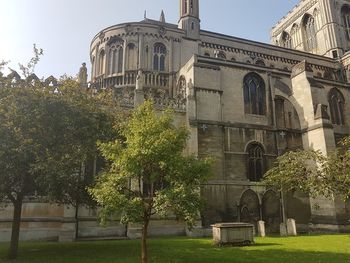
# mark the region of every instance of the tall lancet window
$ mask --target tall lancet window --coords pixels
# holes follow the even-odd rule
[[[154,46],[153,63],[153,69],[156,71],[165,71],[165,64],[166,52],[166,48],[164,44],[160,43],[156,43]]]
[[[108,70],[110,75],[116,73],[121,73],[123,69],[123,47],[119,45],[117,46],[114,45],[110,47],[109,56],[109,60],[108,67],[109,65],[109,70]]]
[[[193,14],[193,0],[190,0],[190,14]]]
[[[184,4],[184,10],[183,8],[184,14],[187,14],[188,10],[188,0],[183,0]]]
[[[329,93],[329,103],[331,115],[331,120],[333,124],[338,125],[343,125],[345,124],[344,111],[344,105],[345,101],[344,97],[340,91],[334,88]]]
[[[244,78],[243,84],[244,92],[244,98],[245,112],[246,114],[265,115],[266,102],[265,95],[265,84],[263,80],[258,74],[254,73],[248,73]]]
[[[286,32],[284,31],[282,34],[281,42],[280,42],[281,44],[279,45],[285,48],[292,48],[292,39],[290,35]]]
[[[341,13],[343,25],[347,39],[350,40],[350,7],[348,5],[344,5],[341,10]]]
[[[97,69],[98,75],[100,75],[104,73],[105,55],[105,51],[103,50],[101,50],[99,54],[98,63],[98,71]]]
[[[264,155],[264,151],[262,146],[258,143],[251,143],[247,148],[247,175],[248,179],[252,182],[259,182],[262,178],[265,170]]]
[[[316,31],[315,26],[315,22],[314,18],[310,15],[306,15],[304,18],[303,22],[303,26],[304,42],[305,51],[312,51],[317,48]]]

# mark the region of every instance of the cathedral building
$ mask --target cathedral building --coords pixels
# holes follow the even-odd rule
[[[302,0],[271,29],[271,44],[260,43],[201,29],[199,7],[199,0],[180,0],[179,24],[167,23],[163,11],[158,21],[147,18],[139,22],[118,24],[104,29],[93,38],[90,47],[91,71],[91,86],[97,89],[113,88],[121,106],[132,109],[147,99],[152,99],[159,111],[169,107],[175,110],[176,123],[187,125],[191,133],[186,153],[201,156],[212,156],[215,160],[212,177],[202,188],[202,194],[206,201],[206,207],[201,216],[201,224],[204,229],[217,222],[250,222],[265,221],[267,233],[277,232],[283,216],[279,193],[267,189],[261,182],[263,174],[270,168],[277,157],[287,151],[298,149],[318,149],[326,155],[334,149],[341,138],[350,134],[350,16],[350,2],[346,0]],[[339,199],[311,198],[302,194],[286,195],[285,213],[287,218],[294,218],[299,231],[329,230],[336,231],[350,231],[350,201],[345,203]],[[156,219],[151,226],[150,234],[185,234],[185,227],[176,221]],[[101,230],[91,222],[95,215],[86,210],[81,236],[105,235],[107,231]],[[111,225],[109,234],[133,236],[137,234],[138,226],[128,226],[126,231],[119,225],[115,231]],[[62,228],[66,215],[64,211],[58,217],[62,217]]]
[[[201,189],[208,205],[202,215],[203,226],[216,222],[234,221],[253,222],[264,220],[269,231],[276,230],[281,220],[281,213],[279,195],[266,189],[260,182],[265,171],[271,167],[276,157],[287,151],[297,149],[315,149],[327,154],[335,148],[338,141],[349,133],[350,116],[349,89],[350,37],[350,2],[340,0],[303,0],[271,30],[271,45],[255,42],[200,29],[199,0],[180,0],[180,13],[178,25],[167,23],[163,12],[158,22],[147,18],[140,22],[121,24],[104,29],[95,36],[91,44],[92,81],[99,88],[114,88],[122,105],[133,108],[148,98],[152,98],[159,109],[173,107],[178,122],[187,124],[192,133],[188,146],[188,153],[204,156],[210,155],[216,158],[212,179]],[[330,228],[336,230],[350,229],[350,205],[338,200],[314,199],[301,195],[287,197],[286,217],[294,218],[301,229]]]

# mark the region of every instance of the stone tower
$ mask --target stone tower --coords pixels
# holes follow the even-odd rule
[[[350,2],[347,0],[303,0],[286,16],[278,22],[271,32],[272,39],[272,43],[286,48],[290,48],[329,57],[336,58],[343,56],[346,52],[350,51]]]
[[[199,39],[200,33],[200,29],[199,8],[199,0],[180,0],[180,13],[179,28],[186,30],[186,35],[188,38],[195,39]]]

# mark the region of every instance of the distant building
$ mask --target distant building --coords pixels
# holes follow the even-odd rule
[[[350,2],[343,0],[303,0],[286,15],[271,31],[271,45],[202,30],[200,29],[199,0],[180,0],[180,16],[178,25],[167,23],[163,11],[159,21],[146,18],[140,22],[126,23],[108,27],[97,34],[92,41],[90,51],[92,68],[91,77],[91,87],[98,89],[113,88],[122,106],[132,108],[151,97],[159,109],[170,107],[176,111],[176,122],[187,124],[192,134],[186,151],[201,156],[211,155],[216,159],[211,180],[201,190],[208,204],[202,215],[202,225],[206,227],[213,223],[239,221],[256,223],[259,219],[266,222],[267,232],[278,232],[281,219],[281,208],[279,194],[267,189],[260,181],[265,171],[270,168],[276,157],[287,151],[300,148],[321,150],[326,155],[335,148],[339,140],[350,133],[350,52]],[[314,199],[298,194],[286,198],[287,205],[286,210],[287,217],[296,219],[299,230],[307,231],[314,230],[350,231],[350,202],[345,203],[340,200]],[[96,217],[93,212],[84,211],[81,217],[85,220],[79,233],[83,236],[124,235],[135,236],[140,229],[130,224],[124,232],[122,226],[112,226],[106,230],[98,228],[90,221]],[[163,221],[158,219],[151,224],[151,234],[185,234],[185,227],[174,220]],[[64,230],[67,225],[57,225],[57,233]],[[64,222],[66,214],[56,215]]]

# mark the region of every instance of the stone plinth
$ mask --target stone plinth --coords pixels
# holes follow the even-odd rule
[[[213,238],[215,245],[249,245],[254,242],[253,238],[254,234],[254,227],[252,224],[242,223],[221,223],[212,225],[213,231]]]

